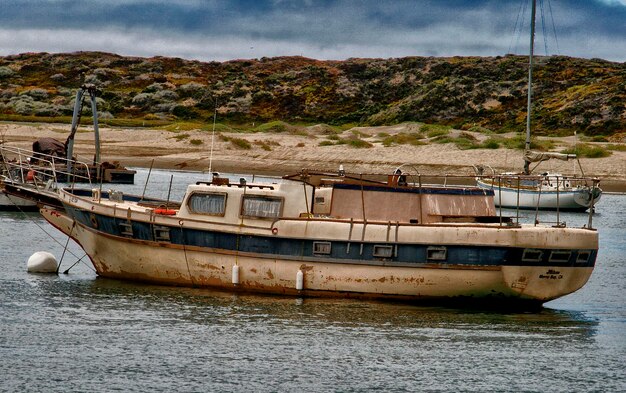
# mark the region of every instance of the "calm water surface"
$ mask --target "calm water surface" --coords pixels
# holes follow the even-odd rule
[[[544,310],[534,313],[499,312],[427,307],[387,302],[305,299],[232,294],[205,290],[151,286],[97,278],[90,265],[80,262],[65,275],[38,275],[26,273],[26,260],[35,251],[48,250],[60,259],[67,240],[36,214],[0,213],[0,392],[79,391],[83,392],[136,391],[304,391],[552,391],[626,391],[626,195],[604,195],[593,222],[599,228],[601,247],[596,268],[588,284],[576,293],[546,304]],[[171,174],[153,171],[147,194],[166,197]],[[201,174],[175,173],[171,198],[179,200],[188,181],[205,180]],[[85,254],[71,241],[60,268],[64,271]],[[141,195],[147,171],[139,170],[136,185],[124,189]],[[588,218],[584,214],[561,215],[568,225],[582,225]]]

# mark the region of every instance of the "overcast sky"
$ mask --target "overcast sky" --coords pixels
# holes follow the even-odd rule
[[[320,59],[345,59],[351,57],[454,56],[492,56],[513,53],[527,54],[528,48],[528,26],[530,18],[530,0],[363,0],[345,1],[323,0],[10,0],[0,0],[0,55],[34,52],[104,51],[123,55],[150,56],[172,56],[206,61],[296,55]],[[626,0],[538,0],[536,53],[563,55],[588,58],[599,58],[622,62],[626,61]]]

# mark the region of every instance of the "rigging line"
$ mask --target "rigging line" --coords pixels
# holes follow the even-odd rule
[[[516,50],[520,45],[520,41],[523,29],[523,24],[521,21],[526,19],[525,16],[527,8],[527,1],[522,1],[522,5],[521,20],[519,26],[519,31],[517,35],[517,40],[515,46]]]
[[[79,259],[67,269],[62,273],[64,274],[68,274],[70,270],[71,269],[76,265],[82,261],[85,256],[87,256],[87,254],[84,255]]]
[[[192,273],[191,275],[188,259],[187,257],[186,242],[185,232],[183,228],[183,220],[179,220],[179,224],[181,232],[181,237],[183,249],[184,256],[190,280],[193,287],[197,286],[196,285],[193,278]]]
[[[522,19],[522,8],[526,1],[522,0],[519,5],[517,13],[516,19],[513,30],[513,34],[511,38],[511,40],[509,44],[508,53],[513,53],[516,47],[517,46],[513,47],[513,42],[515,38],[519,36],[517,33],[518,27],[518,25],[521,31],[521,24],[520,20]]]
[[[60,241],[55,238],[40,225],[35,219],[31,217],[18,206],[17,207],[24,217],[29,220],[38,227],[51,239],[56,243],[61,246],[63,245]],[[83,259],[86,254],[79,258],[75,253],[70,250],[67,250],[67,254],[68,253],[78,259]],[[84,265],[88,267],[96,273],[97,273],[94,268],[86,264]]]
[[[72,226],[69,233],[64,247],[63,252],[59,261],[58,266],[57,264],[56,274],[58,274],[62,262],[65,254],[67,250],[67,247],[69,243],[71,236],[72,233],[76,224],[76,222],[77,221],[73,220]]]
[[[551,19],[552,25],[556,48],[556,54],[560,54],[560,50],[558,40],[556,29],[556,25],[554,21],[554,15],[552,11],[551,2],[552,1],[548,0],[548,8]]]
[[[542,30],[543,39],[544,43],[545,55],[548,56],[549,54],[548,50],[548,46],[546,30],[545,16],[544,5],[544,0],[539,0],[541,16]]]

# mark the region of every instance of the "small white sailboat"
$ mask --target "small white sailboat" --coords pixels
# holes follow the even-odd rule
[[[510,172],[498,174],[492,169],[490,174],[485,172],[485,166],[475,166],[477,185],[482,188],[494,190],[494,201],[496,206],[508,208],[582,211],[593,208],[600,199],[602,192],[597,178],[591,178],[567,176],[557,173],[545,172],[539,175],[533,175],[529,164],[554,159],[565,160],[576,159],[576,155],[550,152],[535,152],[530,149],[531,139],[532,84],[535,28],[536,0],[532,0],[531,13],[530,42],[527,103],[526,136],[524,154],[524,169],[522,173],[516,173]]]

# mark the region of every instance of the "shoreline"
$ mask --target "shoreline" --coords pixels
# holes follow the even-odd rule
[[[208,171],[210,165],[212,171],[245,174],[281,175],[297,173],[303,169],[336,172],[341,164],[348,173],[390,173],[403,164],[424,175],[461,174],[470,176],[474,174],[472,165],[487,165],[500,172],[521,170],[523,162],[521,150],[499,149],[477,149],[461,150],[452,144],[430,143],[416,146],[407,144],[386,147],[375,141],[380,132],[393,133],[405,132],[407,125],[375,127],[358,127],[358,131],[374,146],[370,148],[356,148],[346,145],[319,146],[320,142],[327,140],[327,135],[310,132],[304,136],[286,133],[221,133],[213,138],[210,132],[198,130],[188,130],[177,132],[158,129],[100,127],[101,156],[103,161],[118,162],[124,166],[181,170]],[[626,151],[615,150],[611,156],[603,158],[581,158],[580,163],[587,177],[599,177],[602,189],[608,192],[626,192]],[[67,125],[51,124],[0,123],[0,137],[7,145],[31,150],[33,142],[42,137],[51,137],[64,142],[69,132]],[[94,132],[89,128],[81,127],[75,137],[75,152],[78,158],[87,161],[93,160]],[[577,162],[552,160],[541,164],[539,171],[557,172],[566,175],[581,175]],[[571,137],[554,138],[562,147],[573,144]],[[250,147],[243,149],[232,143],[233,139],[247,141]],[[353,134],[353,130],[346,130],[343,134],[348,136]],[[214,143],[211,160],[211,139]]]

